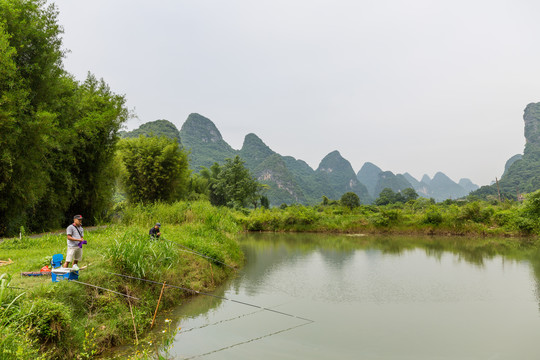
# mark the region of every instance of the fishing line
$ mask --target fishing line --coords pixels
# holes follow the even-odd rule
[[[244,314],[234,317],[222,320],[216,322],[203,325],[200,326],[187,329],[184,330],[183,328],[178,332],[180,333],[184,333],[204,328],[210,326],[218,325],[227,322],[234,320],[240,319],[240,318],[255,314],[264,311],[262,310],[258,310],[253,312]]]
[[[250,313],[242,314],[238,316],[222,320],[212,323],[206,324],[199,326],[191,328],[185,329],[184,331],[183,327],[180,331],[180,333],[190,332],[191,331],[196,330],[210,326],[219,325],[219,324],[234,320],[240,319],[240,318],[256,314],[263,311],[265,311],[261,309],[258,310]],[[286,303],[281,303],[283,304],[276,305],[276,307],[279,306],[283,305]]]
[[[164,238],[164,240],[175,244],[185,249],[180,251],[183,251],[188,252],[211,260],[215,262],[219,263],[228,267],[234,270],[235,271],[237,271],[238,270],[234,267],[227,264],[216,259],[205,255],[201,253],[195,251],[181,244]]]
[[[286,313],[257,305],[228,298],[223,297],[191,289],[187,288],[164,283],[140,278],[121,274],[109,272],[108,273],[118,276],[144,281],[168,287],[175,288],[190,292],[197,294],[204,295],[216,298],[233,302],[253,307],[283,315],[290,317],[296,318],[305,321],[310,322],[314,322],[313,320],[296,316],[291,314]]]
[[[73,282],[96,288],[107,291],[111,292],[130,298],[138,300],[140,300],[141,299],[125,294],[109,289],[86,283],[75,280],[70,280],[68,281]]]
[[[187,360],[201,357],[216,353],[225,350],[231,349],[231,348],[245,344],[263,339],[272,336],[298,328],[309,324],[314,321],[310,321],[312,322],[307,322],[291,327],[271,333],[255,338],[242,342],[237,343],[229,346],[218,349],[205,353],[189,357],[183,359]]]

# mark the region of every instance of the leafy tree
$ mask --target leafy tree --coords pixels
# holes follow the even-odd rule
[[[233,207],[245,207],[249,204],[256,204],[260,197],[259,193],[262,187],[252,176],[250,172],[244,165],[244,163],[238,155],[233,159],[226,159],[225,164],[221,166],[215,162],[210,169],[204,168],[201,171],[201,176],[207,178],[209,182],[210,201],[213,205]]]
[[[63,70],[62,61],[64,53],[61,47],[61,29],[57,23],[57,11],[53,5],[46,7],[43,0],[0,1],[0,234],[12,234],[22,225],[31,230],[41,230],[62,225],[77,212],[91,220],[106,213],[112,189],[111,163],[118,130],[127,117],[123,96],[113,94],[103,80],[98,81],[91,74],[82,85]]]
[[[378,205],[385,205],[390,204],[395,202],[396,194],[392,189],[388,188],[384,188],[380,193],[378,198],[376,199],[375,204]]]
[[[340,200],[340,201],[342,205],[350,208],[350,209],[361,206],[360,205],[360,200],[357,194],[353,192],[348,192],[344,194],[343,194]]]
[[[407,188],[402,191],[402,192],[405,202],[407,202],[411,200],[416,200],[419,196],[416,191],[412,188]]]
[[[200,172],[201,177],[205,178],[208,185],[208,189],[207,189],[210,202],[216,206],[224,206],[227,204],[227,200],[224,194],[214,190],[219,179],[221,171],[221,167],[218,163],[214,163],[210,168],[210,169],[203,167]]]
[[[181,150],[177,141],[163,137],[147,137],[141,136],[135,139],[122,139],[119,144],[120,157],[124,166],[123,181],[129,201],[135,203],[140,202],[147,203],[157,201],[169,201],[177,199],[186,193],[189,174],[187,153]]]
[[[528,218],[533,225],[532,226],[536,228],[540,228],[540,189],[534,192],[527,195],[523,206],[522,213],[525,218]]]
[[[384,188],[381,192],[375,202],[377,206],[378,205],[383,205],[399,203],[404,203],[410,200],[416,200],[418,197],[418,195],[414,189],[410,188],[404,189],[402,193],[401,191],[395,192],[389,188]]]
[[[188,180],[187,189],[187,200],[195,200],[204,199],[208,200],[208,190],[209,184],[208,180],[199,174],[195,173],[192,173]]]
[[[260,197],[261,208],[262,207],[263,207],[267,209],[269,208],[270,204],[268,198],[268,197],[264,196],[264,195]]]

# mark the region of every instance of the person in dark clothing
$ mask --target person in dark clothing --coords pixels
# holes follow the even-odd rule
[[[160,229],[161,224],[160,223],[156,223],[156,225],[150,229],[149,234],[152,239],[157,239],[161,236]]]

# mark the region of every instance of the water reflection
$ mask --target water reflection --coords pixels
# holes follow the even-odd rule
[[[426,255],[440,261],[444,253],[451,253],[457,256],[457,260],[483,267],[486,260],[492,259],[497,256],[501,256],[508,260],[532,260],[537,259],[540,263],[540,253],[534,244],[519,239],[478,238],[456,237],[416,237],[394,236],[368,236],[313,234],[254,233],[243,235],[240,240],[249,262],[246,264],[248,277],[259,276],[265,272],[269,266],[279,267],[282,262],[297,261],[313,252],[319,252],[326,261],[334,267],[345,266],[354,255],[354,251],[363,250],[368,254],[379,253],[399,256],[418,249],[424,250]]]
[[[177,315],[183,328],[195,330],[177,334],[174,353],[177,358],[188,358],[204,354],[204,359],[297,359],[301,358],[322,359],[338,357],[344,359],[462,359],[537,359],[540,355],[540,348],[534,334],[540,333],[538,310],[540,287],[540,250],[517,240],[415,237],[379,237],[309,234],[262,234],[247,234],[240,241],[248,262],[237,277],[218,290],[217,295],[246,302],[313,319],[315,323],[297,329],[302,322],[219,299],[200,297],[180,307]]]

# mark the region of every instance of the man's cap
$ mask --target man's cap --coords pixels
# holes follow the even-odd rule
[[[156,223],[156,226],[160,227],[162,225],[160,223]]]
[[[83,219],[82,215],[76,215],[75,214],[74,219]]]

